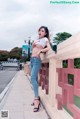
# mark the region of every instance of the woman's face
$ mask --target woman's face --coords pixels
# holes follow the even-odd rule
[[[43,38],[46,34],[45,30],[46,29],[42,28],[38,31],[39,38]]]

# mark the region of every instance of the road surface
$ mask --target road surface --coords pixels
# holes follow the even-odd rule
[[[18,71],[17,72],[17,68],[12,67],[14,68],[9,67],[11,68],[4,68],[4,70],[0,70],[0,95],[1,93],[12,79]]]

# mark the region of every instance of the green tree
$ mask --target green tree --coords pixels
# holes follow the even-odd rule
[[[80,58],[76,58],[75,60],[74,58],[74,64],[75,68],[80,68]]]
[[[13,58],[20,59],[22,54],[22,48],[20,48],[16,47],[12,49],[9,53],[9,58]]]
[[[54,43],[58,44],[62,42],[72,36],[70,33],[64,32],[62,33],[57,33],[55,38],[54,36],[53,43]]]
[[[22,48],[14,47],[16,48],[13,48],[10,52],[2,50],[0,50],[0,61],[7,61],[8,58],[12,58],[21,59],[22,57],[21,58],[22,52]]]
[[[8,55],[9,52],[7,51],[0,50],[0,61],[7,61]]]

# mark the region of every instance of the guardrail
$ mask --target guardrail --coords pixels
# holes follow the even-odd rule
[[[12,67],[10,66],[14,67],[18,67],[19,63],[17,62],[11,62],[3,61],[5,62],[1,62],[4,67],[9,67],[7,66]]]

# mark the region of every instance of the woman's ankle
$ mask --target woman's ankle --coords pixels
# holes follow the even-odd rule
[[[34,99],[39,99],[40,97],[39,96],[35,96]]]

